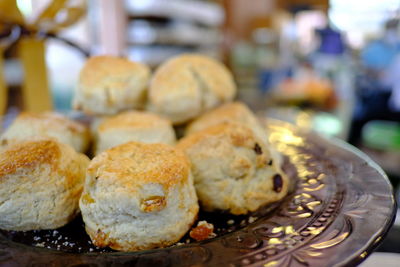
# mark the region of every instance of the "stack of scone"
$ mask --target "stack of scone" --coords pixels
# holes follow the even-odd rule
[[[287,194],[289,181],[281,169],[280,158],[271,149],[268,143],[268,134],[248,107],[239,102],[232,102],[236,93],[236,87],[231,74],[224,65],[208,57],[192,54],[186,54],[170,59],[152,73],[146,65],[118,57],[102,56],[90,58],[81,71],[73,102],[74,107],[92,118],[91,132],[94,158],[90,162],[80,153],[88,150],[89,134],[86,128],[61,116],[49,113],[39,114],[22,114],[1,137],[0,179],[14,190],[2,191],[0,210],[0,228],[17,230],[46,229],[59,227],[66,223],[78,213],[78,202],[87,233],[95,245],[101,247],[107,246],[116,250],[131,251],[169,246],[180,240],[190,229],[197,218],[199,206],[208,211],[221,210],[237,215],[255,211],[262,206],[280,200]],[[173,125],[179,125],[185,129],[183,138],[177,141]],[[51,214],[43,213],[44,209],[50,209],[49,203],[55,203]],[[18,161],[15,165],[10,162],[12,156]],[[30,198],[23,199],[23,194],[29,194]]]

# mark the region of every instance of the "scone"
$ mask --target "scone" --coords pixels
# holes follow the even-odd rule
[[[150,83],[148,103],[148,109],[169,119],[175,124],[180,124],[192,119],[208,110],[213,108],[222,103],[232,100],[236,93],[236,87],[231,74],[225,66],[211,58],[205,56],[193,54],[185,54],[173,58],[162,64],[156,71]]]
[[[0,144],[5,145],[15,143],[26,139],[30,139],[34,137],[51,137],[56,139],[60,142],[72,146],[77,152],[86,152],[89,143],[90,135],[87,127],[60,114],[53,112],[34,113],[24,112],[19,115],[0,137]]]
[[[174,244],[188,231],[195,220],[199,209],[190,169],[189,161],[183,152],[165,144],[147,144],[135,142],[130,142],[105,151],[94,158],[88,167],[84,191],[80,200],[80,207],[86,230],[94,245],[101,247],[108,246],[116,250],[131,251],[164,247]]]
[[[146,100],[146,91],[150,75],[150,70],[148,66],[140,63],[129,61],[128,59],[109,56],[96,56],[89,59],[84,66],[80,73],[78,84],[76,88],[73,103],[74,108],[90,115],[98,115],[115,114],[123,110],[137,108],[143,108]]]
[[[78,203],[83,187],[86,168],[90,160],[84,155],[76,152],[69,146],[58,142],[53,139],[36,139],[21,142],[7,147],[0,151],[0,228],[7,230],[16,230],[20,231],[42,229],[53,229],[61,227],[71,221],[79,211]]]
[[[132,141],[147,143],[162,143],[174,145],[176,141],[175,133],[170,121],[153,114],[147,112],[133,111],[127,111],[111,117],[106,118],[97,126],[96,141],[96,150],[95,155],[107,149]]]
[[[268,138],[266,131],[251,110],[244,104],[240,102],[230,102],[232,103],[227,103],[208,112],[197,118],[187,125],[185,131],[185,135],[189,135],[195,132],[200,131],[209,127],[223,122],[227,122],[231,121],[244,124],[253,130],[257,136],[265,142],[267,142]]]
[[[258,138],[262,140],[268,146],[269,150],[273,155],[272,156],[275,160],[278,166],[282,163],[283,159],[280,153],[279,153],[273,148],[269,144],[269,135],[267,130],[262,123],[248,107],[244,104],[240,102],[230,102],[232,103],[227,103],[208,112],[197,118],[187,125],[185,129],[185,135],[189,135],[195,132],[200,131],[209,127],[223,122],[234,122],[243,124],[251,129]]]
[[[203,208],[208,211],[217,210],[227,210],[236,215],[243,214],[253,211],[264,205],[280,200],[288,193],[288,178],[282,171],[279,165],[266,146],[251,129],[242,124],[230,122],[223,122],[183,138],[176,146],[187,154],[191,161],[196,191],[200,202]]]

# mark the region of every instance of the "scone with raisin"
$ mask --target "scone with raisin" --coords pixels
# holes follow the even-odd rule
[[[236,93],[236,87],[232,76],[228,69],[221,63],[211,58],[202,55],[194,54],[183,54],[170,59],[161,65],[155,72],[150,82],[148,102],[148,109],[169,119],[175,124],[181,124],[188,121],[213,108],[218,105],[232,100]]]
[[[72,120],[61,114],[53,112],[34,113],[32,112],[24,112],[20,114],[0,137],[0,143],[3,145],[19,142],[23,140],[40,137],[43,138],[49,137],[54,138],[60,142],[72,146],[77,151],[82,153],[86,151],[90,140],[90,135],[88,129],[82,124]]]
[[[147,143],[162,143],[174,145],[176,141],[175,133],[170,121],[152,113],[137,111],[128,111],[106,118],[101,121],[97,127],[96,134],[96,150],[95,155],[107,149],[132,141]]]
[[[178,241],[190,228],[197,216],[199,208],[192,178],[189,161],[183,152],[165,144],[147,144],[135,142],[130,142],[105,151],[94,158],[88,168],[84,191],[80,200],[80,206],[86,230],[95,245],[101,247],[108,246],[116,250],[131,251],[169,246]]]
[[[282,171],[277,160],[273,156],[268,149],[267,145],[249,128],[242,124],[231,122],[223,122],[192,134],[180,140],[177,147],[185,152],[191,161],[196,191],[202,207],[206,210],[227,210],[233,214],[239,215],[254,211],[264,205],[280,200],[287,194],[289,182],[287,177]]]
[[[53,229],[61,227],[71,221],[79,211],[78,203],[83,187],[86,168],[90,160],[84,155],[76,152],[69,146],[58,142],[52,139],[35,139],[9,145],[0,151],[0,228],[7,230],[17,230],[21,231],[41,229]]]
[[[74,94],[73,105],[75,109],[80,110],[89,115],[111,115],[127,109],[135,109],[144,107],[146,99],[146,92],[150,75],[150,70],[148,66],[142,63],[134,62],[124,58],[102,55],[104,56],[96,56],[89,58],[83,67],[80,73],[77,87]]]

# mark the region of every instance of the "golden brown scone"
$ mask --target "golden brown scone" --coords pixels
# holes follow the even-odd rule
[[[96,115],[115,114],[123,110],[135,108],[143,108],[146,100],[146,91],[150,75],[150,70],[148,66],[140,63],[129,61],[128,59],[110,56],[97,56],[89,58],[80,73],[78,84],[75,93],[73,103],[74,108],[91,115]]]
[[[66,117],[60,114],[53,112],[34,113],[30,112],[24,112],[20,114],[0,137],[0,143],[4,145],[15,143],[24,140],[39,137],[51,137],[56,139],[60,142],[72,146],[77,152],[86,152],[90,139],[89,130],[85,126]]]
[[[76,152],[69,146],[58,142],[53,139],[36,139],[24,141],[11,145],[0,151],[0,228],[7,230],[17,230],[54,229],[63,226],[73,219],[79,211],[78,203],[83,187],[86,168],[90,160],[84,155]]]
[[[242,124],[230,122],[223,122],[187,136],[178,143],[177,148],[181,149],[190,157],[196,190],[200,202],[205,210],[228,210],[234,214],[245,214],[250,211],[254,211],[266,204],[280,200],[287,194],[289,182],[287,177],[282,171],[277,160],[272,156],[264,142],[257,137],[251,129]]]
[[[190,169],[189,161],[183,152],[165,144],[147,144],[135,142],[130,142],[105,151],[94,158],[88,168],[84,191],[80,200],[80,206],[87,233],[95,245],[101,247],[108,246],[116,250],[131,251],[164,247],[174,244],[188,231],[195,220],[199,209]]]
[[[232,100],[236,93],[236,87],[231,74],[227,68],[222,64],[211,58],[205,56],[193,54],[185,54],[173,58],[162,64],[156,71],[150,83],[148,105],[148,109],[154,112],[164,116],[171,120],[175,124],[180,124],[192,119],[208,110],[213,108],[222,103]]]
[[[230,102],[222,105],[204,114],[197,118],[189,124],[187,126],[185,130],[185,135],[189,135],[196,132],[200,131],[214,125],[224,122],[229,122],[231,121],[244,124],[253,130],[257,136],[265,142],[267,142],[268,137],[266,131],[251,110],[244,104],[240,102]]]
[[[134,111],[129,111],[104,119],[97,128],[96,141],[96,155],[107,149],[132,141],[147,143],[162,143],[174,145],[176,141],[175,133],[170,121],[148,112]]]

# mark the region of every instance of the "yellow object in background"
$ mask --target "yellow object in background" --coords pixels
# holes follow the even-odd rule
[[[7,104],[8,94],[4,76],[4,63],[3,56],[4,50],[0,45],[0,115],[5,113]]]
[[[23,109],[27,111],[39,112],[52,109],[52,99],[49,88],[47,76],[47,71],[45,59],[45,41],[48,36],[54,37],[58,31],[76,22],[86,11],[87,0],[74,1],[68,0],[57,0],[49,1],[48,5],[38,17],[34,23],[28,23],[20,11],[16,0],[0,0],[0,31],[6,28],[11,30],[9,35],[2,36],[3,40],[7,43],[7,39],[11,36],[12,30],[19,29],[19,34],[13,42],[17,44],[17,55],[20,59],[24,74],[22,88]],[[4,70],[3,66],[4,50],[8,47],[0,44],[0,115],[6,111],[7,103],[7,89],[4,77]],[[62,14],[62,16],[57,15]]]
[[[14,23],[19,24],[23,24],[24,20],[23,16],[18,8],[16,1],[17,0],[1,0],[0,3],[0,23],[7,23],[11,24]]]
[[[22,93],[24,105],[24,109],[27,111],[38,112],[50,110],[52,109],[52,101],[48,84],[45,59],[45,53],[44,40],[40,40],[28,37],[24,37],[20,41],[18,47],[18,53],[23,69],[24,75],[24,79],[22,87]]]

